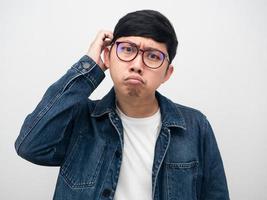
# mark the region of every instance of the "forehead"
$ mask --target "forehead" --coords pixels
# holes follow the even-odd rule
[[[139,47],[143,49],[147,48],[151,48],[160,50],[164,52],[167,52],[167,49],[166,44],[158,42],[150,38],[143,37],[137,36],[129,36],[125,37],[121,37],[116,40],[120,42],[122,42],[121,41],[134,43]]]

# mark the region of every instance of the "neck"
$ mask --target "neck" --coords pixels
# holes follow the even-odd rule
[[[140,118],[147,117],[151,116],[157,112],[159,108],[158,102],[155,96],[155,95],[147,97],[143,97],[121,96],[117,94],[116,96],[117,104],[120,110],[126,115],[130,117]]]

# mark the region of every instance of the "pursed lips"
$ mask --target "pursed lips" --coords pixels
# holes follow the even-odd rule
[[[136,76],[132,75],[133,76],[129,76],[125,78],[125,81],[130,82],[134,84],[135,83],[136,84],[140,83],[144,84],[145,82],[140,76]]]

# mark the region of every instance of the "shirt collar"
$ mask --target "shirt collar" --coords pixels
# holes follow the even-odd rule
[[[183,116],[178,106],[169,99],[165,97],[158,92],[156,90],[156,97],[158,101],[160,108],[161,113],[162,125],[166,127],[176,127],[181,128],[185,130],[186,128],[186,124]],[[100,117],[111,112],[116,112],[116,97],[115,92],[113,87],[102,99],[96,102],[96,106],[91,114],[92,117]]]

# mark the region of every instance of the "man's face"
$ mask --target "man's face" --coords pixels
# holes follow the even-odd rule
[[[158,50],[162,52],[167,55],[167,49],[165,44],[157,42],[152,39],[142,37],[132,36],[128,37],[122,37],[118,38],[114,45],[109,49],[105,49],[105,55],[104,55],[106,67],[110,70],[111,77],[114,83],[114,87],[117,95],[123,95],[135,97],[149,97],[155,94],[156,89],[163,83],[168,80],[171,75],[173,71],[173,66],[168,64],[168,59],[165,58],[162,64],[159,68],[153,69],[146,66],[143,61],[142,55],[142,51],[132,60],[128,62],[120,60],[116,52],[117,46],[117,42],[127,42],[135,45],[139,48],[143,50],[152,49]],[[126,53],[130,50],[126,49]]]

